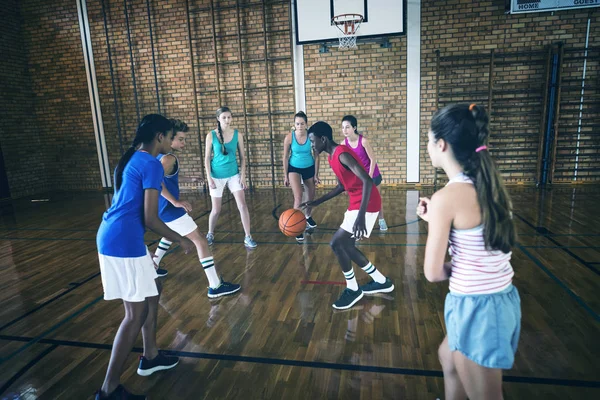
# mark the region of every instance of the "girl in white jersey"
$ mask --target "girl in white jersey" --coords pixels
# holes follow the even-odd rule
[[[499,173],[488,151],[488,117],[484,109],[474,104],[457,104],[440,109],[433,117],[429,134],[428,151],[434,167],[443,168],[449,179],[448,185],[429,198],[421,198],[416,213],[429,223],[424,269],[425,277],[431,282],[450,281],[450,290],[445,303],[445,319],[447,334],[438,351],[444,374],[445,399],[502,399],[502,369],[510,369],[513,364],[520,332],[521,309],[518,291],[512,284],[513,270],[510,263],[511,251],[516,239],[511,213],[511,203]],[[447,247],[452,258],[451,262],[444,262]]]

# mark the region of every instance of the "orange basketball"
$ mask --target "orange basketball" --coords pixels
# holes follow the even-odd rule
[[[295,209],[288,209],[281,214],[279,218],[279,228],[283,234],[289,237],[295,237],[301,234],[305,231],[306,227],[306,220],[305,216],[301,210]]]

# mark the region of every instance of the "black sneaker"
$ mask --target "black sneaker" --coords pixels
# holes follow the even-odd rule
[[[297,242],[303,242],[305,239],[304,234],[301,234],[295,237],[295,238]]]
[[[317,224],[312,217],[308,217],[306,220],[308,228],[309,228],[313,229],[317,227]]]
[[[235,284],[227,282],[221,280],[221,284],[216,288],[208,288],[208,298],[217,298],[223,296],[232,294],[240,290],[241,288],[240,284]]]
[[[383,284],[378,283],[374,280],[360,287],[364,294],[370,295],[380,293],[389,293],[394,290],[394,286],[392,281],[387,277],[386,280]]]
[[[342,293],[339,299],[332,305],[334,309],[344,310],[350,308],[360,300],[364,295],[360,288],[356,291],[346,288]]]
[[[179,358],[165,355],[165,354],[159,351],[158,355],[154,359],[150,360],[146,359],[144,356],[140,356],[140,363],[137,371],[138,375],[144,376],[148,376],[158,371],[171,369],[177,365],[179,361]]]
[[[131,400],[145,400],[147,396],[143,395],[135,395],[130,393],[120,384],[110,395],[106,396],[102,396],[101,392],[102,391],[98,390],[95,395],[95,400],[126,400],[124,399]]]
[[[160,268],[156,270],[158,277],[162,277],[167,276],[168,272],[166,269],[165,269]]]

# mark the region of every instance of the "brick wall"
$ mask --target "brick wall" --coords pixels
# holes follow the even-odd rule
[[[23,20],[23,33],[24,45],[28,52],[28,71],[30,75],[30,83],[35,96],[34,105],[34,112],[43,146],[41,153],[45,162],[48,178],[48,188],[52,190],[95,189],[101,186],[96,148],[78,21],[76,3],[68,0],[56,1],[21,1],[21,16]]]
[[[307,113],[309,117],[309,124],[318,120],[324,120],[333,126],[334,132],[334,139],[340,143],[345,138],[341,132],[341,119],[348,114],[354,115],[358,121],[358,130],[370,139],[386,183],[404,183],[406,179],[406,36],[391,38],[392,48],[382,48],[378,43],[360,44],[354,51],[341,51],[333,47],[327,53],[319,54],[319,45],[304,45],[305,80]],[[321,177],[327,185],[337,183],[323,155],[322,161],[323,167]]]
[[[215,126],[214,112],[221,104],[232,108],[237,128],[246,134],[252,182],[259,187],[271,185],[271,150],[274,154],[276,184],[282,184],[282,142],[293,121],[294,107],[289,2],[270,1],[266,8],[267,49],[268,61],[264,62],[263,9],[257,0],[242,1],[241,16],[243,68],[239,64],[236,0],[216,1],[215,21],[219,67],[219,86],[216,79],[210,0],[190,0],[193,57],[196,65],[192,76],[187,30],[186,5],[184,0],[150,1],[159,97],[157,102],[146,0],[128,0],[129,40],[123,2],[112,0],[87,2],[109,158],[112,169],[132,139],[139,115],[158,112],[187,121],[192,128],[183,160],[183,174],[200,175],[203,171],[202,152],[205,135]],[[19,100],[2,98],[2,107],[13,107],[15,119],[26,121],[27,143],[40,143],[29,147],[21,144],[22,131],[6,130],[7,120],[3,119],[1,142],[13,194],[45,189],[96,189],[101,186],[75,2],[64,0],[55,1],[25,0],[3,15],[3,31],[12,33],[11,39],[3,33],[3,55],[7,50],[17,62],[2,61],[0,70],[11,76],[2,87],[18,89]],[[343,52],[333,48],[321,55],[318,45],[304,45],[308,123],[323,119],[332,124],[337,138],[341,140],[340,119],[347,112],[357,116],[360,130],[372,140],[387,184],[406,182],[406,36],[391,38],[392,48],[383,48],[375,43],[362,43],[356,51]],[[468,0],[422,1],[421,183],[433,183],[434,172],[426,155],[427,127],[436,105],[436,49],[446,58],[477,54],[488,57],[491,48],[498,54],[539,50],[557,41],[563,41],[566,47],[583,47],[587,17],[592,19],[590,46],[600,46],[598,9],[515,15],[504,15],[504,0],[482,1],[476,7]],[[542,114],[539,104],[528,118],[525,112],[513,113],[519,126],[508,126],[513,98],[507,94],[513,84],[522,90],[535,86],[544,77],[538,60],[506,59],[496,65],[494,86],[503,94],[494,98],[498,105],[492,124],[493,139],[504,151],[496,153],[507,170],[507,180],[530,182],[536,173],[519,171],[514,159],[525,160],[534,167],[537,160],[535,129],[521,129]],[[486,67],[476,70],[445,69],[442,83],[487,84]],[[246,115],[244,119],[241,87],[242,71],[246,90]],[[199,119],[194,108],[193,75],[196,79]],[[322,176],[327,183],[334,183],[326,164]],[[581,68],[571,64],[568,71],[576,78]],[[27,160],[33,174],[21,168],[23,157]],[[266,96],[267,67],[272,88]],[[103,2],[108,22],[104,30]],[[531,102],[541,95],[531,90]],[[135,89],[130,56],[130,44],[135,78]],[[41,151],[33,157],[32,147]],[[18,149],[18,156],[6,149]],[[485,95],[476,101],[486,102]],[[266,117],[270,108],[273,118]]]
[[[251,157],[248,176],[256,186],[271,185],[271,143],[274,148],[277,182],[281,181],[281,144],[285,132],[291,125],[291,117],[294,113],[293,79],[289,17],[289,4],[285,2],[271,2],[265,6],[268,62],[264,62],[265,52],[263,10],[260,1],[240,2],[241,47],[238,43],[236,1],[215,1],[215,34],[217,38],[216,51],[214,46],[210,0],[190,0],[190,21],[199,119],[196,118],[191,61],[189,50],[185,1],[156,1],[151,6],[152,23],[161,110],[167,116],[182,119],[190,125],[186,151],[181,155],[183,175],[203,175],[204,144],[206,135],[216,127],[215,111],[222,105],[230,107],[234,116],[234,126],[246,136],[246,157]],[[101,101],[111,165],[115,165],[121,155],[116,115],[118,111],[123,147],[131,143],[137,122],[134,89],[130,58],[130,49],[123,2],[105,1],[105,11],[108,23],[105,29],[101,2],[88,5]],[[141,115],[158,111],[147,12],[146,0],[128,1],[129,26],[138,104]],[[267,65],[269,69],[271,120],[267,117],[269,102],[266,87]],[[115,86],[113,91],[107,48],[107,29]],[[246,95],[246,119],[242,97],[242,68]],[[217,85],[215,64],[215,53],[217,57],[219,78]],[[240,66],[239,59],[240,47],[244,64]],[[115,91],[117,95],[117,112],[114,103]]]
[[[435,50],[439,49],[441,56],[486,55],[493,49],[498,53],[525,52],[543,50],[543,47],[561,41],[565,47],[584,47],[588,18],[591,18],[590,46],[600,46],[600,36],[593,33],[600,31],[600,8],[595,8],[555,12],[534,13],[515,15],[504,15],[504,0],[480,1],[475,8],[472,1],[464,0],[450,0],[440,3],[433,0],[422,1],[422,44],[421,137],[421,183],[433,183],[434,171],[427,158],[427,129],[429,121],[436,108],[436,57]],[[530,159],[526,163],[531,164],[532,159],[537,159],[537,139],[530,136],[537,128],[524,129],[525,122],[534,126],[540,117],[540,106],[519,108],[513,104],[516,99],[505,95],[499,112],[510,112],[509,118],[513,121],[512,126],[506,126],[506,116],[492,116],[491,127],[492,131],[491,142],[503,142],[502,134],[508,134],[517,147],[530,149],[507,152],[504,144],[498,163],[510,171],[504,175],[508,182],[532,182],[534,177],[532,171],[524,172],[519,171],[519,165],[506,167],[511,158]],[[520,89],[532,88],[526,95],[540,98],[542,90],[534,84],[543,74],[537,62],[512,59],[498,67],[494,82],[506,91],[513,86]],[[489,76],[485,66],[476,72],[473,67],[455,71],[455,75],[476,87],[486,90]],[[580,60],[580,66],[569,71],[572,79],[580,79],[584,60]],[[475,99],[487,106],[487,95]],[[599,117],[597,113],[586,115],[590,119]],[[519,125],[519,120],[525,115],[529,117]],[[447,78],[453,71],[445,71]],[[468,96],[461,101],[469,102]]]
[[[0,57],[0,108],[1,112],[0,121],[0,144],[3,153],[4,165],[0,166],[6,170],[12,197],[19,197],[26,196],[46,191],[48,187],[46,168],[48,162],[45,149],[48,145],[41,134],[34,106],[35,95],[32,86],[30,70],[28,68],[28,53],[25,44],[27,32],[24,28],[18,1],[14,0],[8,0],[3,7],[3,11],[0,16],[0,46],[2,57]]]

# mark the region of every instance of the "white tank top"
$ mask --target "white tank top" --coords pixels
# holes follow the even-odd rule
[[[451,263],[452,267],[449,282],[450,292],[461,294],[488,294],[502,291],[511,285],[514,272],[510,262],[512,252],[504,253],[498,249],[490,251],[485,248],[483,224],[474,228],[463,230],[451,229],[449,240],[449,253],[452,258]],[[473,184],[472,180],[463,173],[461,173],[450,180],[447,185],[455,183],[466,183]]]

